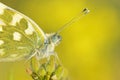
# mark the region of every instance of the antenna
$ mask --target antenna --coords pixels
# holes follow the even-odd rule
[[[56,33],[58,34],[59,33],[69,26],[73,23],[77,21],[90,12],[91,11],[86,8],[84,8],[82,12],[80,12],[77,16],[73,18],[68,22],[61,27]]]

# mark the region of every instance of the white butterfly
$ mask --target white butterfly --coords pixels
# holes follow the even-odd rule
[[[49,57],[51,55],[55,55],[54,48],[58,45],[61,40],[61,36],[59,34],[61,31],[62,30],[67,26],[71,24],[80,18],[81,18],[80,15],[79,15],[71,20],[71,21],[66,24],[58,31],[54,33],[49,34],[45,34],[42,30],[36,23],[26,16],[19,12],[7,6],[0,2],[0,62],[7,62],[19,60],[25,59],[29,59],[33,57],[34,55],[39,61],[42,58]],[[84,15],[89,12],[89,10],[85,8],[80,14]]]

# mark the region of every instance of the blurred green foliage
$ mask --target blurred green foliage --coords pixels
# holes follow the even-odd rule
[[[70,76],[72,80],[120,80],[120,28],[120,23],[119,25],[120,19],[120,1],[118,0],[0,0],[0,1],[13,8],[23,13],[33,19],[43,30],[43,31],[47,33],[56,31],[64,24],[77,14],[84,8],[86,7],[90,9],[91,13],[83,18],[83,19],[71,25],[70,28],[65,29],[61,34],[63,38],[63,39],[60,45],[56,48],[56,52],[57,52],[59,56],[61,61],[64,65],[69,71]],[[31,80],[31,78],[25,71],[23,66],[23,62],[17,62],[15,63],[0,63],[0,80],[8,80],[8,77],[11,72],[11,68],[12,69],[13,79],[16,80]]]

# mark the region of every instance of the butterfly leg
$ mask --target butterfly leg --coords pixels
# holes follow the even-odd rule
[[[53,55],[55,56],[55,60],[58,61],[59,64],[62,65],[62,63],[56,52],[55,51]]]
[[[37,54],[38,51],[36,49],[35,52],[30,55],[25,62],[25,64],[33,57]]]
[[[56,52],[53,52],[49,53],[49,55],[47,57],[48,62],[50,60],[50,56],[54,56],[55,60],[55,62],[56,62],[61,65],[62,65],[62,63],[59,58]]]

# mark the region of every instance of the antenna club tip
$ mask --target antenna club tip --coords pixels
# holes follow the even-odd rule
[[[91,11],[87,8],[84,8],[82,12],[85,14],[87,14]]]

